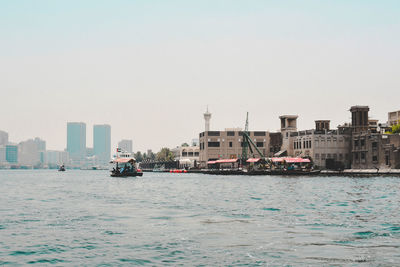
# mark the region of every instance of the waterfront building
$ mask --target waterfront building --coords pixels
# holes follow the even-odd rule
[[[199,161],[200,147],[198,146],[180,146],[175,148],[171,149],[171,151],[174,155],[174,160],[179,162],[180,167],[183,168],[189,167],[187,168],[197,167],[197,165]]]
[[[34,139],[30,139],[19,143],[18,148],[18,152],[19,158],[18,162],[22,165],[35,166],[39,164],[44,162],[44,159],[41,160],[41,154],[38,148],[38,147],[43,148],[43,142],[45,147],[45,142],[43,141],[38,138]]]
[[[0,164],[2,164],[6,163],[6,147],[2,145],[0,145]]]
[[[76,163],[80,164],[85,158],[86,154],[86,124],[82,122],[68,122],[67,125],[67,152],[68,152],[71,159],[74,164]]]
[[[8,140],[9,136],[7,132],[3,131],[0,130],[0,146],[3,145],[3,146],[8,144]]]
[[[353,106],[350,110],[352,114],[352,141],[351,145],[352,149],[352,169],[377,169],[400,168],[400,134],[385,134],[384,131],[377,130],[375,123],[369,123],[373,120],[368,119],[369,106]],[[395,115],[390,115],[397,112],[389,112],[389,120],[388,124],[392,123],[392,125],[396,124],[396,119]]]
[[[400,109],[399,111],[389,112],[388,115],[388,125],[391,126],[395,125],[400,124]]]
[[[18,145],[14,144],[10,144],[6,145],[6,161],[11,164],[17,164],[18,162]]]
[[[129,153],[132,153],[133,149],[133,141],[131,140],[124,139],[119,142],[118,143],[118,148],[123,149],[121,150]]]
[[[199,162],[201,167],[206,167],[208,161],[211,161],[221,159],[232,159],[241,158],[242,152],[243,133],[241,128],[228,128],[223,131],[206,131],[199,134],[200,147]],[[249,135],[251,139],[256,145],[259,150],[265,155],[268,155],[269,147],[269,132],[265,131],[250,131]],[[248,156],[260,157],[255,150],[252,154]]]
[[[101,164],[106,164],[110,161],[111,157],[111,129],[110,125],[109,125],[103,124],[105,125],[94,125],[93,128],[93,151],[98,163]]]

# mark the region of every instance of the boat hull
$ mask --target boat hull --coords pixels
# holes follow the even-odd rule
[[[134,172],[130,173],[111,173],[111,177],[139,177],[143,176],[143,172]]]

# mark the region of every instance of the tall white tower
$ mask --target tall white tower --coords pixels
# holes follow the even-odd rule
[[[210,129],[210,123],[211,115],[213,114],[209,113],[208,109],[208,105],[207,107],[207,108],[206,112],[202,115],[204,115],[205,123],[205,131],[209,131]]]

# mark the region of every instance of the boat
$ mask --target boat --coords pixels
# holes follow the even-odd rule
[[[161,166],[155,165],[152,171],[153,172],[166,172],[165,166],[163,163]]]
[[[63,171],[61,172],[65,171],[65,167],[63,163],[59,168],[58,171]]]
[[[137,177],[143,176],[143,172],[139,169],[137,168],[136,163],[136,159],[130,154],[132,153],[125,152],[121,152],[121,150],[117,148],[117,153],[116,158],[112,159],[110,163],[116,164],[114,166],[111,172],[111,177]]]

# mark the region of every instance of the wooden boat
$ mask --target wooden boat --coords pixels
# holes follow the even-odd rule
[[[143,174],[142,170],[138,169],[136,165],[136,161],[134,157],[130,153],[126,152],[121,152],[118,148],[117,151],[117,157],[110,162],[115,164],[115,166],[111,172],[111,177],[139,177],[143,176]]]

